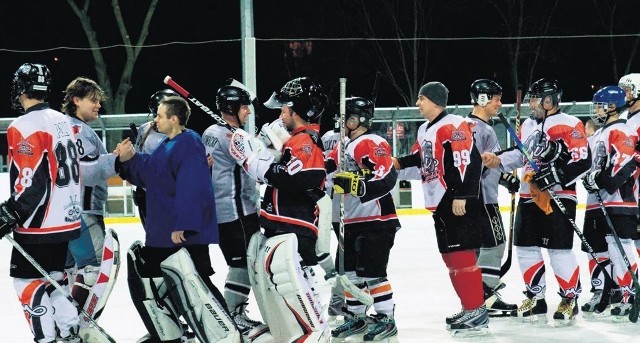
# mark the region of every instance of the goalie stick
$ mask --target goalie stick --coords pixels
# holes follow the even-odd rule
[[[569,217],[566,209],[556,194],[551,189],[547,189],[548,193],[565,218],[571,225],[574,231],[580,239],[589,254],[594,260],[596,264],[600,269],[605,277],[605,282],[609,282],[613,285],[613,280],[611,276],[597,258],[596,254],[591,246],[587,241],[584,235],[578,227],[574,220]],[[540,169],[525,148],[515,132],[508,122],[503,113],[497,113],[498,117],[509,133],[512,137],[518,149],[524,156],[535,172],[538,173]],[[603,312],[608,305],[609,296],[605,301],[605,294],[610,292],[604,292],[600,303],[596,306],[597,312]]]
[[[633,269],[626,253],[625,252],[619,237],[611,220],[611,219],[606,211],[602,198],[598,190],[594,194],[596,195],[600,208],[611,231],[615,241],[617,247],[624,261],[626,267],[632,278],[633,287],[635,288],[634,300],[628,317],[631,322],[636,323],[638,320],[640,309],[640,286],[637,275],[633,270]]]
[[[24,250],[22,246],[13,239],[10,235],[6,235],[5,237],[19,253],[23,255],[28,262],[37,270],[41,273],[44,278],[72,303],[72,304],[89,323],[89,325],[96,329],[108,342],[114,343],[116,342],[78,303],[69,293],[66,289],[65,289],[44,270],[33,258],[28,252]]]

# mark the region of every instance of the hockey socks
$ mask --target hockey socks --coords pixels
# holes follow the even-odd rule
[[[442,257],[449,270],[449,275],[453,286],[459,298],[464,309],[471,310],[481,307],[484,303],[484,298],[482,282],[482,274],[476,263],[476,252],[473,250],[465,250],[450,253],[442,254]]]

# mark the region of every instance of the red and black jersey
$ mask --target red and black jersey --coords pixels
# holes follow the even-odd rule
[[[12,193],[8,205],[19,214],[21,221],[14,234],[17,241],[29,244],[52,243],[68,241],[79,236],[80,216],[82,211],[80,170],[75,135],[72,129],[68,116],[49,108],[46,103],[31,106],[23,115],[12,122],[7,131],[10,182]]]
[[[261,226],[267,229],[292,233],[313,237],[317,237],[318,229],[318,211],[316,203],[318,193],[323,192],[325,175],[323,151],[318,144],[319,138],[319,126],[315,123],[297,129],[291,132],[291,138],[283,145],[281,161],[271,165],[265,176],[268,183],[261,206],[260,216]]]

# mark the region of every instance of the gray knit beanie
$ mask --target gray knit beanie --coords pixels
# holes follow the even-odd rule
[[[443,107],[447,107],[448,95],[449,91],[441,82],[433,81],[434,82],[429,82],[422,86],[419,92],[419,94],[424,96],[430,99],[435,104]]]

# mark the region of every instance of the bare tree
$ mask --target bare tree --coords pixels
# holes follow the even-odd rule
[[[106,92],[108,99],[104,102],[104,106],[106,113],[125,113],[125,103],[127,95],[131,87],[131,78],[136,61],[148,35],[148,28],[157,6],[158,0],[152,0],[149,5],[136,43],[132,45],[132,40],[124,21],[120,5],[118,0],[112,0],[111,5],[115,18],[117,29],[122,39],[126,56],[115,92],[107,71],[107,63],[104,58],[96,31],[92,25],[89,10],[91,4],[91,0],[67,0],[67,2],[79,19],[88,40],[95,63],[95,67],[98,79],[97,81]],[[106,28],[104,32],[110,32],[111,28]]]

